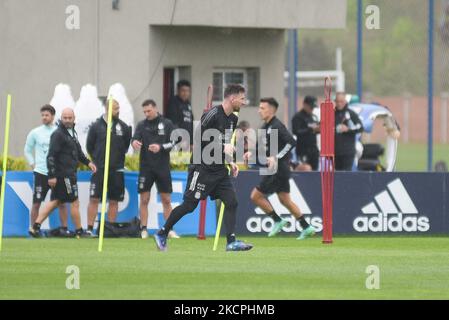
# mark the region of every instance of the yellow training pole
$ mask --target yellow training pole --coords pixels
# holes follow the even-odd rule
[[[219,239],[222,223],[223,218],[224,214],[225,206],[224,202],[222,200],[220,207],[219,219],[218,219],[216,231],[213,248],[213,251],[216,251],[217,249]],[[231,138],[231,144],[234,145],[235,145],[236,137],[236,131],[235,129]],[[229,165],[228,167],[228,171],[230,175],[231,172],[231,169]],[[238,118],[239,113],[238,112],[234,112],[234,113]]]
[[[106,141],[105,162],[103,184],[102,200],[101,209],[100,231],[99,238],[99,243],[98,252],[102,252],[104,233],[104,226],[106,206],[107,197],[108,181],[109,172],[110,152],[111,137],[112,127],[112,109],[113,99],[109,98],[107,126]]]
[[[8,154],[9,136],[10,120],[11,106],[11,95],[8,95],[7,97],[6,120],[4,136],[3,163],[2,170],[3,173],[1,186],[0,209],[0,251],[2,250],[2,246],[3,224],[4,205],[5,197],[6,176],[7,166],[7,160]]]

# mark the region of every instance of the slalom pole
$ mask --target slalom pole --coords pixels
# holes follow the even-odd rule
[[[320,153],[321,169],[321,180],[323,216],[323,238],[322,242],[325,244],[331,244],[333,241],[332,230],[333,220],[332,216],[333,212],[334,175],[335,167],[334,168],[335,159],[335,115],[334,106],[331,100],[332,83],[330,77],[325,77],[325,100],[321,105],[320,111],[321,113],[321,149]]]
[[[8,149],[9,141],[10,118],[11,110],[11,96],[10,93],[7,97],[6,118],[5,128],[4,135],[4,143],[3,156],[2,171],[3,173],[1,185],[0,210],[0,252],[2,249],[3,224],[4,207],[5,197],[6,176],[7,168]]]
[[[107,196],[108,183],[109,173],[110,151],[111,138],[112,126],[112,107],[113,101],[112,97],[109,97],[108,106],[107,128],[106,137],[105,163],[103,182],[102,202],[101,207],[100,229],[99,238],[99,242],[98,251],[102,252],[103,245],[105,216]]]

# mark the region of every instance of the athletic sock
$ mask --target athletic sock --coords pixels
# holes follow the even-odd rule
[[[228,234],[227,237],[227,244],[229,244],[235,241],[236,239],[235,235],[233,232],[232,234]]]
[[[158,235],[164,236],[168,236],[169,230],[168,231],[163,227],[158,231]]]
[[[282,220],[280,216],[274,211],[273,211],[269,213],[268,212],[268,216],[270,216],[274,221],[275,222],[280,222]]]
[[[62,231],[66,232],[68,229],[67,227],[63,226],[61,228]]]
[[[307,229],[310,226],[305,219],[304,215],[300,216],[302,217],[297,218],[297,222],[298,220],[303,230]]]
[[[41,225],[42,224],[36,223],[33,224],[33,229],[36,231],[40,231]]]

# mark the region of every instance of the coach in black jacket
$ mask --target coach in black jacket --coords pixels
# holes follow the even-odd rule
[[[357,134],[363,132],[363,126],[361,121],[357,114],[352,110],[348,108],[348,104],[346,100],[345,93],[341,92],[336,94],[335,127],[335,170],[351,171],[355,158],[356,151],[355,147]]]
[[[76,175],[78,162],[88,165],[93,172],[96,172],[96,166],[86,158],[80,146],[74,126],[75,117],[73,109],[67,108],[62,111],[61,118],[58,129],[51,135],[49,149],[47,157],[48,177],[48,185],[52,188],[51,197],[51,201],[43,208],[30,231],[30,235],[34,237],[40,237],[40,227],[43,222],[55,208],[64,203],[71,203],[71,212],[72,220],[76,227],[76,232],[77,238],[85,234],[82,229],[79,208],[77,181]]]
[[[126,123],[119,119],[120,106],[116,100],[112,100],[112,123],[109,170],[107,199],[109,200],[108,217],[108,221],[115,222],[118,210],[118,202],[124,200],[125,187],[124,178],[125,156],[128,150],[131,138],[131,129]],[[87,137],[86,146],[88,152],[99,171],[92,175],[90,183],[90,199],[88,209],[88,233],[93,236],[93,228],[98,211],[98,206],[103,193],[103,185],[105,161],[106,138],[109,101],[105,105],[105,114],[99,118],[90,126]]]

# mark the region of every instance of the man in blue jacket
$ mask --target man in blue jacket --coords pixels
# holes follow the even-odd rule
[[[50,141],[50,137],[57,128],[54,124],[55,112],[55,108],[52,106],[47,104],[40,109],[42,125],[34,129],[28,134],[24,150],[24,153],[28,163],[33,170],[34,179],[33,194],[33,202],[30,214],[30,229],[37,219],[41,204],[45,199],[50,187],[48,183],[48,177],[47,158]],[[61,223],[61,232],[66,235],[70,235],[67,226],[67,210],[64,204],[59,205],[59,215]]]

